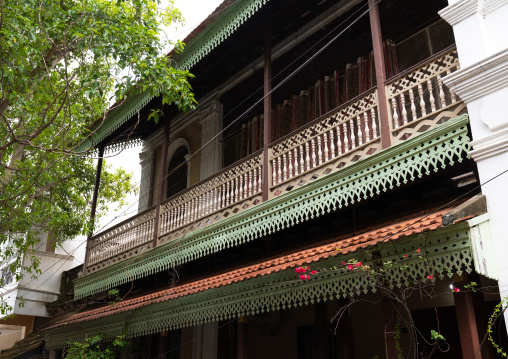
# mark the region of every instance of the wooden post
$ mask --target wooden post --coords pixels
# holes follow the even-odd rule
[[[270,187],[270,171],[268,151],[268,146],[271,141],[271,80],[271,36],[269,20],[265,21],[265,37],[264,60],[264,103],[263,146],[263,173],[262,196],[262,201],[267,201]]]
[[[166,168],[169,144],[170,123],[170,119],[165,118],[164,129],[164,133],[161,159],[158,184],[159,190],[157,200],[157,204],[154,223],[154,230],[153,247],[156,247],[158,239],[159,233],[160,211],[160,206],[164,196],[165,182],[167,168]]]
[[[338,324],[336,328],[337,345],[338,347],[337,349],[338,359],[355,359],[354,347],[353,328],[349,307],[343,313]],[[337,307],[337,311],[341,310],[341,308],[347,305],[346,299],[342,298],[338,300]]]
[[[483,293],[480,290],[475,292],[471,293],[473,301],[473,305],[476,319],[477,321],[478,337],[481,343],[487,334],[488,325],[488,321],[491,314],[492,314],[487,308]],[[482,355],[483,359],[490,359],[499,358],[493,345],[486,344],[481,345]],[[481,284],[480,276],[477,273],[473,272],[467,275],[469,282],[473,281],[479,284]]]
[[[161,359],[165,359],[168,358],[168,342],[169,340],[167,331],[163,331],[160,333],[159,342],[158,354],[157,358]]]
[[[459,292],[454,294],[455,306],[460,338],[462,353],[462,358],[467,359],[482,359],[482,354],[479,339],[476,320],[474,310],[472,292]]]
[[[322,301],[315,304],[314,317],[314,359],[329,359],[329,350],[330,346],[329,339],[328,320],[327,315],[327,307],[326,302]]]
[[[104,145],[100,144],[98,151],[98,160],[96,170],[96,174],[94,186],[90,216],[90,231],[87,237],[85,260],[83,269],[83,273],[86,275],[86,268],[88,264],[89,252],[88,244],[93,235],[93,229],[95,222],[96,207],[98,198],[98,194],[100,183],[100,179],[102,168],[103,159],[104,153]]]
[[[385,334],[384,332],[385,338],[386,358],[397,358],[397,353],[395,343],[394,333],[395,327],[395,310],[394,305],[389,297],[384,296],[381,301],[384,322]]]
[[[378,107],[379,111],[380,133],[382,148],[390,147],[391,143],[391,138],[390,127],[388,117],[387,103],[385,86],[386,76],[386,71],[383,50],[381,28],[377,0],[368,0],[370,9],[369,13],[374,57],[378,95]]]
[[[247,359],[248,357],[247,352],[248,354],[247,347],[247,317],[245,316],[241,316],[243,317],[238,318],[238,324],[237,347],[237,359]]]

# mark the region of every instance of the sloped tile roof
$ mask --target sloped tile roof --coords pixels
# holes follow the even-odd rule
[[[263,276],[299,266],[314,263],[327,258],[354,252],[361,248],[365,248],[382,242],[391,241],[428,231],[432,231],[442,227],[442,216],[449,212],[450,208],[419,215],[399,222],[379,228],[368,230],[360,234],[344,238],[337,238],[331,243],[304,250],[296,251],[287,255],[220,274],[150,294],[127,300],[117,303],[114,307],[110,305],[76,314],[56,324],[49,329],[56,328],[65,325],[89,321],[145,307],[157,303],[168,301],[215,288],[229,285],[256,277]]]

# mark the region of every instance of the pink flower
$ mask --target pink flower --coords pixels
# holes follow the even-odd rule
[[[318,273],[317,271],[313,270],[312,272],[311,270],[311,275],[314,275]]]
[[[301,274],[305,273],[308,268],[309,270],[309,267],[305,267],[299,266],[301,267],[297,267],[295,270],[296,273]]]
[[[342,265],[346,265],[346,262],[342,261]]]
[[[356,267],[361,267],[362,266],[362,262],[358,262],[357,264],[356,262]]]
[[[428,275],[427,278],[427,279],[432,280],[434,277],[432,275]]]
[[[461,292],[460,291],[460,289],[456,287],[453,288],[453,289],[455,293]]]
[[[298,277],[303,281],[308,280],[306,279],[310,279],[310,276],[308,275],[303,274]]]
[[[408,258],[410,256],[407,254],[405,254],[405,257]]]
[[[416,251],[419,255],[420,253],[420,249],[419,247]]]
[[[354,269],[353,265],[349,265],[347,266],[350,271]]]

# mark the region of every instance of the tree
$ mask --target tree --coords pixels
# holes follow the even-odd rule
[[[110,342],[105,341],[102,335],[95,335],[97,336],[87,337],[81,344],[80,342],[70,343],[70,346],[65,357],[67,359],[113,359],[115,356],[115,351],[127,345],[129,343],[124,340],[124,336],[119,336]]]
[[[193,105],[195,101],[188,81],[190,73],[173,68],[169,58],[163,54],[166,43],[162,42],[160,27],[182,21],[180,12],[171,4],[167,9],[161,9],[159,0],[88,0],[83,1],[69,0],[0,0],[0,208],[0,264],[11,260],[9,270],[19,276],[22,270],[37,273],[37,259],[33,258],[35,268],[23,268],[22,257],[29,254],[39,240],[39,231],[47,232],[58,243],[89,232],[89,208],[92,195],[95,170],[92,158],[86,158],[86,150],[78,151],[79,145],[100,126],[110,110],[122,102],[126,97],[144,91],[154,94],[160,93],[163,104],[175,103],[182,111]],[[103,172],[97,216],[106,209],[108,203],[120,201],[130,189],[129,175],[123,171],[112,172],[107,166]],[[175,43],[178,52],[184,44]]]

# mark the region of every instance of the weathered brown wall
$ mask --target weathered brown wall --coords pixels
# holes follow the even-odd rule
[[[201,146],[201,126],[197,121],[192,124],[187,126],[183,129],[171,135],[171,138],[176,139],[183,138],[189,143],[189,154],[191,154],[190,183],[190,187],[200,181],[200,173],[201,151],[199,151]],[[152,205],[156,205],[157,201],[157,197],[159,192],[158,185],[161,166],[162,150],[162,144],[155,150],[155,171],[153,177],[154,181],[152,201]],[[166,187],[164,190],[164,198],[166,198]],[[164,171],[167,171],[167,163],[164,167]],[[172,158],[168,158],[168,164],[171,159]]]

